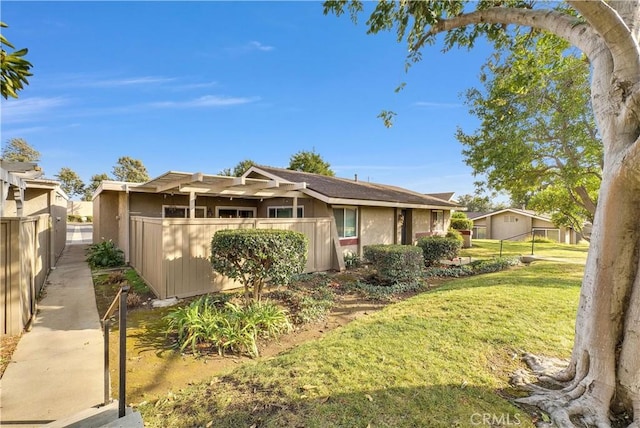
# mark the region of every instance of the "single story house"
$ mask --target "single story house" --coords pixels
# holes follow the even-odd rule
[[[473,230],[473,237],[477,239],[516,240],[523,240],[531,238],[532,234],[536,236],[551,239],[557,242],[562,243],[574,244],[578,242],[580,237],[572,228],[556,226],[548,216],[537,214],[533,211],[513,208],[509,208],[487,213],[477,212],[466,212],[468,218],[472,219],[474,223]]]
[[[372,244],[412,244],[421,236],[447,233],[451,211],[463,208],[456,203],[397,187],[264,166],[253,166],[242,177],[232,177],[170,171],[145,183],[102,182],[93,197],[93,242],[111,238],[125,252],[126,258],[161,298],[175,296],[184,297],[238,286],[212,271],[209,261],[210,240],[216,230],[241,227],[294,229],[305,233],[310,240],[307,271],[321,271],[344,268],[344,253],[362,255],[364,246]]]
[[[42,178],[42,170],[34,163],[0,161],[0,335],[11,335],[20,333],[29,323],[36,311],[37,297],[43,287],[47,275],[62,253],[66,243],[66,209],[68,197],[57,181]]]

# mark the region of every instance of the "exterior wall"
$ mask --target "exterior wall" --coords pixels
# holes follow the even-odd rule
[[[93,215],[93,206],[91,201],[68,201],[67,206],[67,215],[73,215],[85,217],[89,217]]]
[[[367,245],[380,244],[392,244],[396,243],[396,210],[392,208],[364,207],[359,207],[359,235],[358,233],[359,246],[357,253],[362,257],[362,248]]]
[[[119,199],[118,194],[121,192],[104,191],[95,197],[93,202],[94,206],[93,242],[97,243],[103,240],[112,240],[118,247],[122,246],[119,240],[119,220],[118,216],[119,210]]]
[[[39,216],[16,218],[3,217],[0,222],[0,277],[0,335],[11,335],[18,334],[25,328],[36,312],[36,302],[38,294],[43,288],[46,277],[52,264],[50,217],[47,213]]]
[[[413,233],[412,242],[414,242],[421,236],[425,236],[431,232],[431,210],[426,210],[414,209],[413,212],[412,225]]]
[[[524,240],[528,238],[526,234],[531,232],[532,226],[532,218],[525,215],[509,212],[494,215],[488,218],[491,224],[491,234],[489,235],[492,239],[496,239],[500,240],[505,239],[520,240]],[[506,221],[508,216],[515,219],[515,221],[511,222]]]
[[[214,272],[209,261],[211,237],[219,230],[233,228],[272,228],[296,230],[305,234],[309,238],[307,272],[328,270],[333,268],[335,256],[332,247],[331,232],[331,220],[327,218],[313,219],[167,219],[133,217],[131,221],[131,264],[160,298],[191,296],[240,287],[241,284]]]

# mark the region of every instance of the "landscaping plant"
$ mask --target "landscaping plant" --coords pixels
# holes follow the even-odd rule
[[[389,285],[399,283],[410,283],[418,281],[422,278],[424,263],[422,252],[420,248],[408,245],[370,245],[364,247],[364,257],[371,262],[376,271],[376,276],[381,284]]]
[[[417,246],[422,249],[425,265],[430,266],[437,265],[442,260],[450,260],[457,257],[462,246],[461,241],[455,238],[436,236],[422,237],[417,241]]]
[[[235,230],[223,230],[216,232],[211,243],[211,262],[214,270],[242,283],[244,287],[246,302],[260,301],[264,284],[268,282],[273,285],[286,285],[290,283],[294,275],[303,272],[307,261],[307,249],[308,241],[305,235],[294,231],[270,229],[237,229]]]
[[[124,252],[115,245],[112,240],[103,240],[100,242],[89,246],[86,252],[86,260],[92,269],[101,268],[122,266],[125,262],[124,256]]]

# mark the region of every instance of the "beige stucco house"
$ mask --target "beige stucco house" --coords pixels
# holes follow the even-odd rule
[[[451,209],[462,209],[458,204],[398,187],[255,165],[241,177],[231,177],[170,171],[145,183],[102,182],[93,199],[94,242],[109,238],[125,251],[127,259],[161,297],[194,295],[238,286],[212,272],[209,261],[210,240],[216,230],[242,227],[295,229],[305,233],[310,241],[307,271],[319,271],[344,268],[343,255],[348,252],[362,255],[363,247],[372,244],[412,244],[419,236],[447,233]]]
[[[68,198],[57,181],[42,178],[42,171],[33,163],[0,161],[0,334],[19,334],[29,322],[35,313],[37,296],[44,285],[46,276],[54,265],[64,249],[66,241],[66,207]]]
[[[473,238],[478,239],[517,240],[524,240],[529,239],[533,235],[550,239],[560,243],[576,244],[579,240],[579,235],[571,228],[555,226],[550,217],[541,215],[529,210],[510,208],[488,213],[467,212],[467,216],[474,221],[473,232]]]

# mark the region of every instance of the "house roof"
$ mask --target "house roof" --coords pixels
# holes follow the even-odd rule
[[[443,193],[428,193],[425,195],[429,196],[446,201],[452,201],[453,195],[454,197],[455,192],[445,192]]]
[[[456,203],[437,198],[433,196],[420,193],[394,186],[359,181],[285,169],[256,165],[245,172],[244,177],[264,177],[272,179],[281,179],[296,183],[306,183],[306,187],[302,191],[307,194],[331,204],[341,204],[406,207],[407,208],[458,209],[462,207]]]
[[[509,212],[522,215],[533,218],[546,221],[551,221],[550,217],[544,215],[538,214],[534,211],[514,208],[507,208],[496,211],[490,212],[466,212],[469,219],[476,220],[481,219],[504,213]]]

